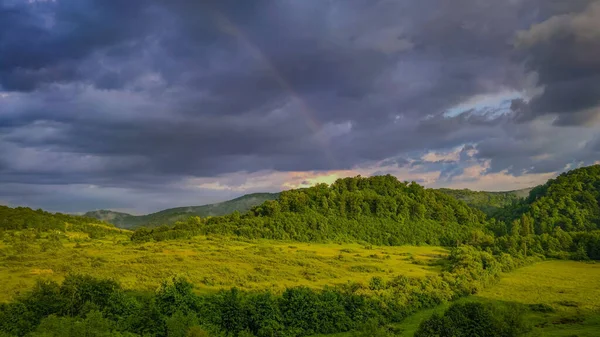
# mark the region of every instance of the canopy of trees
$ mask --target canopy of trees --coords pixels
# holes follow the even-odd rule
[[[527,189],[504,192],[473,191],[468,189],[456,189],[440,188],[439,191],[452,197],[458,200],[464,201],[469,206],[481,210],[489,216],[493,215],[500,209],[518,202],[524,197],[526,197],[531,189]]]
[[[564,173],[542,185],[533,189],[527,198],[504,208],[495,214],[493,218],[488,221],[488,226],[497,237],[495,241],[498,249],[515,254],[541,254],[554,257],[568,257],[580,260],[591,259],[600,259],[600,165],[593,165]]]
[[[474,231],[483,231],[486,216],[480,211],[471,208],[464,203],[436,190],[425,188],[415,183],[400,182],[394,177],[389,175],[365,178],[359,177],[340,179],[330,186],[323,183],[310,188],[282,192],[277,200],[268,201],[252,209],[244,215],[235,212],[231,215],[201,219],[197,217],[178,223],[173,227],[161,227],[151,230],[144,229],[136,231],[132,238],[136,240],[163,240],[199,234],[215,234],[236,235],[251,238],[262,238],[307,241],[362,241],[383,245],[420,244],[443,245],[451,246],[470,241]]]
[[[89,233],[91,237],[97,237],[111,231],[115,231],[119,230],[112,225],[92,218],[70,215],[59,213],[52,213],[46,212],[40,209],[34,210],[24,207],[12,208],[0,205],[0,231],[7,231],[11,230],[20,231],[24,230],[47,231],[56,230],[64,232],[68,231]]]
[[[435,313],[428,319],[422,322],[414,337],[443,337],[466,336],[505,337],[514,337],[523,335],[531,330],[525,321],[523,315],[523,310],[519,307],[514,305],[506,307],[496,306],[489,304],[485,304],[474,302],[467,303],[455,303],[441,316]]]

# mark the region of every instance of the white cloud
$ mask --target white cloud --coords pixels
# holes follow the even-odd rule
[[[460,157],[460,153],[463,147],[461,146],[449,151],[430,151],[421,157],[421,161],[422,160],[426,162],[433,162],[431,163],[446,161],[455,162],[459,161]]]
[[[504,91],[482,94],[473,96],[446,111],[445,115],[449,117],[453,117],[470,110],[493,109],[508,109],[510,106],[510,101],[516,99],[524,98],[524,94],[514,90],[502,90]]]

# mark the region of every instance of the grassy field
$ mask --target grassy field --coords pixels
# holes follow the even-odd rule
[[[477,296],[480,300],[514,302],[527,305],[534,310],[530,311],[529,319],[536,327],[531,336],[562,336],[595,337],[600,336],[600,264],[587,263],[570,261],[547,261],[519,269],[503,277],[499,284],[486,290]]]
[[[508,274],[504,274],[500,282],[477,295],[462,299],[459,301],[474,301],[501,304],[510,302],[518,303],[527,307],[526,319],[534,326],[528,337],[600,337],[600,264],[569,261],[547,261],[521,268]],[[412,337],[422,321],[428,318],[435,312],[442,314],[451,304],[445,304],[433,309],[421,311],[414,315],[409,317],[394,327],[401,332],[397,336]],[[326,337],[351,337],[353,333],[340,333]]]
[[[71,233],[61,249],[51,252],[43,252],[34,244],[24,253],[16,254],[7,246],[0,246],[0,282],[3,286],[0,292],[0,301],[8,301],[15,295],[30,288],[38,278],[47,278],[59,281],[69,273],[83,273],[101,277],[116,278],[125,288],[146,291],[155,289],[161,281],[176,275],[184,276],[194,283],[198,292],[208,292],[235,286],[246,290],[271,289],[276,292],[290,286],[302,285],[316,288],[353,281],[367,283],[372,277],[377,276],[387,279],[398,275],[419,276],[438,273],[441,267],[428,265],[448,252],[440,247],[380,247],[355,244],[310,244],[263,240],[245,241],[231,238],[199,237],[189,240],[168,241],[156,243],[134,244],[124,235],[117,235],[99,240],[89,240],[83,233]]]

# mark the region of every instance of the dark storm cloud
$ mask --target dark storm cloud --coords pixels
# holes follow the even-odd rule
[[[555,126],[552,119],[546,118],[529,123],[518,124],[505,128],[503,133],[499,135],[491,135],[485,139],[480,140],[475,147],[477,151],[475,158],[490,160],[489,174],[506,170],[513,175],[522,175],[528,173],[548,173],[566,170],[567,165],[590,165],[598,160],[598,155],[594,153],[590,145],[593,139],[597,137],[597,128],[568,128]]]
[[[554,16],[543,22],[534,25],[529,29],[519,33],[516,40],[516,45],[526,56],[528,69],[536,72],[539,77],[539,85],[544,88],[543,93],[532,100],[528,106],[518,102],[516,109],[518,116],[521,120],[529,120],[541,115],[554,114],[558,115],[557,125],[583,125],[595,119],[600,113],[600,45],[600,3],[596,1],[579,12]]]
[[[572,161],[590,160],[590,151],[577,146],[592,135],[551,126],[536,129],[535,118],[552,113],[560,114],[559,124],[580,124],[593,118],[598,101],[598,58],[597,9],[587,1],[457,1],[427,0],[418,2],[382,0],[318,1],[265,0],[155,1],[71,0],[42,1],[0,0],[0,184],[92,184],[111,188],[122,187],[155,192],[163,187],[191,177],[213,177],[232,172],[269,170],[290,171],[345,169],[366,163],[404,167],[417,165],[421,151],[448,150],[467,144],[458,161],[490,160],[490,173],[508,169],[514,174],[555,169]],[[498,107],[473,107],[450,117],[445,112],[475,96],[508,91],[524,92],[531,89],[530,72],[536,72],[545,93],[529,102],[524,99],[511,102],[512,116]],[[441,171],[441,178],[450,180],[464,171],[461,163],[430,163],[423,169]],[[545,132],[576,137],[569,143],[574,152],[545,138]]]
[[[53,83],[67,83],[77,80],[87,80],[86,74],[81,72],[80,63],[95,52],[117,47],[133,38],[140,39],[151,27],[144,1],[72,1],[68,0],[54,1],[11,1],[5,0],[0,3],[0,55],[0,85],[6,90],[31,91],[41,85]]]

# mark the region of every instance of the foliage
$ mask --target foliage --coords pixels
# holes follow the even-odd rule
[[[470,208],[464,203],[434,189],[426,189],[415,183],[400,182],[394,177],[389,175],[364,178],[360,177],[340,179],[330,186],[323,183],[310,188],[282,192],[277,200],[268,201],[241,216],[236,213],[227,216],[206,218],[193,217],[184,222],[178,222],[173,227],[163,226],[152,229],[139,229],[132,236],[133,241],[162,240],[186,238],[196,235],[235,235],[253,239],[258,238],[318,242],[334,241],[351,242],[362,241],[380,245],[422,244],[452,246],[463,243],[470,243],[474,231],[484,229],[485,216],[482,212]]]
[[[531,191],[529,197],[498,212],[488,226],[498,236],[495,241],[497,250],[505,251],[513,255],[532,255],[536,254],[559,258],[570,258],[578,260],[600,259],[600,165],[593,165],[564,173]]]
[[[40,209],[34,210],[24,207],[12,208],[0,205],[0,231],[15,231],[32,230],[38,233],[41,232],[56,231],[63,232],[70,231],[87,233],[90,237],[97,238],[101,237],[109,233],[118,232],[119,230],[110,224],[104,223],[92,218],[83,217],[57,213],[52,213],[46,212]]]
[[[600,165],[593,165],[564,173],[542,185],[532,189],[528,198],[517,204],[504,210],[497,218],[512,226],[512,221],[518,221],[521,228],[526,225],[531,228],[526,229],[533,234],[540,235],[546,233],[551,234],[558,228],[567,232],[574,232],[591,231],[600,229]]]
[[[372,330],[374,322],[380,325],[399,321],[418,310],[438,305],[465,295],[465,289],[477,289],[495,279],[501,268],[487,268],[501,263],[492,256],[469,247],[460,247],[450,254],[449,264],[441,274],[420,278],[398,276],[386,282],[374,279],[369,286],[353,283],[317,290],[304,287],[292,287],[279,294],[264,292],[245,292],[234,288],[213,294],[195,295],[192,284],[181,278],[174,278],[162,284],[153,294],[137,295],[124,291],[118,283],[112,280],[79,275],[68,275],[61,284],[51,281],[40,281],[34,289],[16,298],[13,302],[0,305],[0,331],[17,336],[56,336],[59,331],[65,331],[65,335],[98,336],[133,336],[137,335],[170,336],[202,335],[205,330],[214,335],[221,333],[234,336],[304,336],[316,333],[331,333],[361,329]]]
[[[497,211],[507,206],[509,206],[520,201],[524,197],[528,195],[531,189],[525,189],[513,191],[503,192],[474,191],[467,189],[456,189],[440,188],[439,191],[452,197],[458,200],[464,201],[468,206],[479,209],[489,216],[493,216]]]
[[[523,311],[520,307],[513,305],[507,307],[501,306],[494,306],[490,304],[484,304],[476,302],[469,302],[465,303],[454,303],[442,316],[434,314],[428,319],[422,322],[414,337],[442,337],[465,336],[494,337],[513,337],[522,335],[526,333],[531,329],[525,322],[522,315]]]

